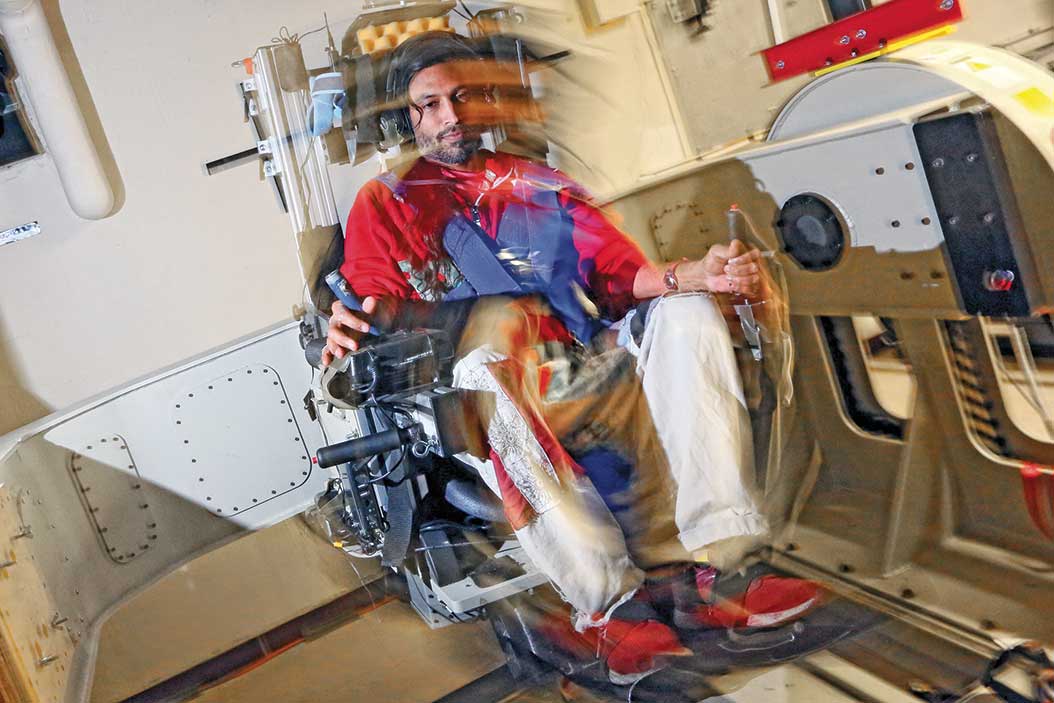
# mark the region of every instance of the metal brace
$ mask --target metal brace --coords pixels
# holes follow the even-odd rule
[[[739,319],[747,343],[755,361],[761,361],[763,357],[761,329],[753,314],[753,304],[745,303],[746,304],[734,305],[733,308]]]

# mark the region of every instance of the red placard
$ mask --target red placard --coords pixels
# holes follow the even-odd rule
[[[769,48],[762,52],[771,78],[776,81],[837,65],[883,49],[898,40],[961,21],[963,17],[961,0],[891,0],[869,10],[855,14],[788,41]]]

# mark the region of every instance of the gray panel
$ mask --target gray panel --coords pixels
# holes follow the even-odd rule
[[[911,252],[932,250],[940,246],[943,240],[910,124],[893,123],[843,135],[825,136],[810,143],[801,143],[745,154],[742,158],[752,169],[762,188],[780,205],[798,193],[818,194],[842,213],[848,223],[852,247],[874,247],[876,252]]]
[[[961,86],[920,67],[891,63],[873,62],[859,66],[847,68],[814,81],[801,90],[783,109],[776,119],[768,136],[768,141],[784,140],[802,136],[852,122],[906,109],[923,103],[969,95]]]

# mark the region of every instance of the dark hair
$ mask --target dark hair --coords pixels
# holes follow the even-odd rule
[[[444,31],[430,31],[413,36],[401,44],[391,55],[386,86],[387,104],[392,106],[381,119],[390,123],[388,129],[382,122],[382,130],[387,132],[394,127],[402,141],[414,139],[408,93],[410,83],[415,75],[426,68],[449,61],[464,60],[476,60],[482,57],[467,39],[453,33]]]

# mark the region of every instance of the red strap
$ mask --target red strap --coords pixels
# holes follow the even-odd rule
[[[1054,492],[1051,485],[1052,477],[1041,470],[1039,465],[1032,462],[1026,462],[1021,465],[1020,473],[1022,478],[1026,507],[1033,522],[1040,531],[1049,539],[1054,540],[1054,532],[1048,522],[1044,509],[1044,503],[1049,502],[1054,510]],[[1042,492],[1047,492],[1047,500],[1043,501]]]

